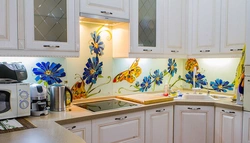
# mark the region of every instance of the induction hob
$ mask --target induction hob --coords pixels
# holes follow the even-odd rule
[[[81,103],[75,104],[76,106],[92,111],[92,112],[96,112],[101,111],[114,109],[126,107],[137,106],[137,104],[135,104],[128,102],[115,99],[110,99],[112,100],[105,100],[93,102]]]

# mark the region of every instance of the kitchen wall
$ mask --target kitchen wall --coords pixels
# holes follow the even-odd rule
[[[67,76],[58,77],[63,81],[67,80],[75,95],[74,99],[98,97],[102,96],[119,95],[134,93],[163,91],[164,85],[166,83],[173,85],[172,89],[175,91],[180,88],[191,88],[188,72],[189,72],[186,66],[187,59],[149,59],[143,58],[139,59],[133,58],[112,58],[112,49],[117,47],[112,47],[112,27],[94,24],[81,23],[80,32],[81,49],[79,58],[51,58],[15,57],[0,57],[0,61],[4,61],[9,62],[18,61],[23,63],[27,69],[29,78],[25,82],[33,83],[42,81],[36,81],[35,79],[38,75],[34,75],[33,69],[38,68],[37,63],[46,62],[61,64],[61,67],[57,70],[63,69]],[[229,93],[235,93],[230,86],[224,87],[225,90],[218,90],[224,86],[215,85],[210,87],[210,83],[217,83],[215,79],[221,80],[223,84],[231,85],[234,79],[239,58],[220,58],[218,59],[197,59],[199,67],[198,73],[199,73],[201,83],[206,82],[207,84],[201,84],[203,87],[211,90]],[[96,51],[96,48],[92,47],[98,45],[92,45],[92,42],[98,39],[99,47],[105,47]],[[217,86],[220,88],[215,89],[213,88]],[[90,68],[94,66],[94,70]],[[97,36],[99,33],[100,37]]]

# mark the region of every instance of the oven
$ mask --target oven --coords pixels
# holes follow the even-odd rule
[[[30,115],[30,85],[26,83],[10,83],[8,84],[0,84],[0,119],[15,118],[15,117],[28,116]]]

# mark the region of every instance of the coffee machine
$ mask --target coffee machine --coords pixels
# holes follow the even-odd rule
[[[30,87],[31,106],[31,115],[33,116],[37,116],[48,115],[49,111],[47,94],[47,89],[43,86],[39,84],[31,84]]]

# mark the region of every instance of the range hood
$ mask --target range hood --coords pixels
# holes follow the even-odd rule
[[[91,14],[80,12],[79,14],[80,18],[80,22],[92,23],[99,24],[107,24],[112,26],[116,25],[120,23],[129,23],[129,19],[116,18],[114,17],[104,16]]]

